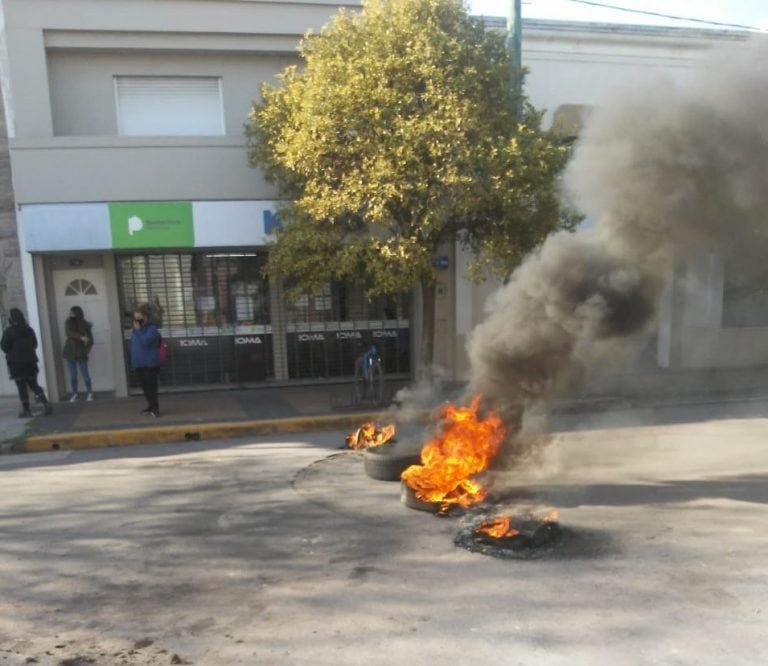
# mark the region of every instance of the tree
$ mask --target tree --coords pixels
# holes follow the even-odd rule
[[[554,230],[573,225],[573,219],[561,211],[556,181],[567,160],[566,149],[554,136],[540,130],[541,113],[514,95],[509,56],[502,34],[490,32],[468,15],[460,0],[366,0],[359,13],[339,12],[319,34],[308,34],[299,45],[304,67],[290,66],[278,76],[279,85],[263,85],[261,101],[253,105],[247,127],[250,164],[261,166],[287,203],[279,214],[286,223],[270,252],[266,271],[287,281],[294,294],[315,291],[331,280],[351,280],[364,285],[369,296],[421,289],[423,332],[420,356],[427,367],[433,359],[436,271],[435,262],[441,247],[457,242],[473,251],[472,272],[478,278],[508,275],[524,256]],[[523,107],[522,117],[515,117],[515,109]]]

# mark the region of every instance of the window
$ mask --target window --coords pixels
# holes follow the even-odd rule
[[[75,296],[84,295],[96,295],[97,291],[94,285],[90,281],[83,279],[76,279],[69,283],[65,290],[65,295],[71,295]]]
[[[115,81],[118,133],[123,136],[213,136],[225,134],[222,98],[221,81],[220,77],[116,76]]]
[[[160,367],[162,386],[186,386],[216,384],[230,385],[264,381],[274,376],[269,284],[262,272],[267,256],[265,251],[252,252],[233,252],[138,255],[118,255],[117,264],[121,311],[124,315],[123,326],[126,354],[130,344],[132,313],[139,303],[148,303],[153,321],[161,328],[169,350],[169,359]],[[138,377],[127,368],[130,387],[138,387]]]

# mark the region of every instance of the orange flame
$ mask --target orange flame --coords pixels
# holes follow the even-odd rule
[[[511,537],[519,534],[519,531],[510,526],[510,518],[506,516],[498,516],[483,522],[475,528],[475,532],[485,534],[494,538]]]
[[[345,437],[345,443],[349,449],[358,450],[379,446],[388,442],[394,437],[396,429],[394,424],[386,425],[380,428],[376,423],[371,421],[361,424],[363,425]]]
[[[421,453],[422,465],[413,465],[404,471],[401,478],[413,490],[416,497],[423,501],[442,504],[442,509],[446,511],[452,504],[466,508],[485,499],[487,492],[483,485],[470,477],[486,470],[500,448],[506,434],[501,418],[490,412],[485,419],[478,419],[477,413],[482,396],[476,395],[468,408],[448,404],[441,410],[442,433],[425,444]]]

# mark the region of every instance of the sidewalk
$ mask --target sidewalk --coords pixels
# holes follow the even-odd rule
[[[28,419],[21,419],[17,417],[21,409],[19,399],[15,396],[0,396],[0,454],[9,452],[13,447],[21,444],[28,431],[30,422]]]
[[[31,419],[18,419],[18,398],[0,398],[0,424],[3,452],[20,451],[24,452],[179,441],[191,441],[273,433],[358,427],[362,421],[378,417],[386,408],[378,408],[371,403],[352,404],[350,383],[344,383],[179,393],[160,393],[160,418],[139,413],[145,406],[145,400],[140,396],[117,398],[96,394],[94,401],[60,402],[54,404],[54,414],[44,416],[39,405],[32,408],[36,415]],[[394,395],[399,385],[387,386],[387,395]]]
[[[18,419],[18,398],[0,396],[0,453],[19,452],[215,439],[286,432],[356,428],[365,420],[378,419],[387,410],[368,403],[352,405],[350,383],[340,383],[172,393],[160,393],[161,417],[157,418],[139,413],[145,404],[141,396],[118,398],[97,394],[94,402],[55,403],[53,415],[43,416],[40,404],[33,407],[36,413],[34,419]],[[604,383],[597,391],[586,388],[579,394],[550,402],[550,414],[606,413],[617,410],[750,401],[768,402],[768,371],[767,367],[714,372],[710,370],[663,372],[614,379],[612,383]],[[447,388],[443,399],[452,400],[461,394],[460,386]],[[387,385],[386,395],[391,398],[406,382]]]

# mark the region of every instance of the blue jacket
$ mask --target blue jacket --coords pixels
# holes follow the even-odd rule
[[[131,364],[134,369],[146,367],[156,367],[160,365],[159,352],[159,348],[160,335],[155,324],[149,323],[136,330],[133,330],[130,343],[130,354]]]

